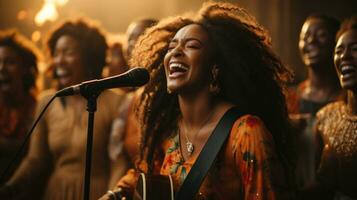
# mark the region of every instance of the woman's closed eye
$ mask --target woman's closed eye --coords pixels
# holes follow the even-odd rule
[[[175,48],[176,48],[177,44],[178,43],[170,43],[168,46],[168,52],[169,52]]]
[[[202,46],[200,42],[193,40],[189,40],[191,41],[187,41],[185,46],[186,48],[195,49],[200,49]]]

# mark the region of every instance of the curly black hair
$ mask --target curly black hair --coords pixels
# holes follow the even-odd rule
[[[159,151],[161,142],[167,138],[177,127],[177,121],[180,116],[177,96],[167,93],[165,73],[163,65],[163,60],[168,48],[169,43],[179,29],[190,24],[199,24],[206,30],[214,44],[216,52],[215,61],[220,68],[218,79],[221,90],[218,97],[237,105],[247,113],[259,116],[264,122],[272,134],[277,147],[277,151],[288,172],[292,174],[295,154],[293,144],[294,139],[287,113],[285,98],[283,93],[286,83],[292,79],[292,73],[282,63],[272,50],[270,39],[267,33],[256,21],[252,16],[239,6],[228,3],[206,2],[196,15],[190,14],[166,19],[150,29],[142,36],[133,52],[133,56],[130,62],[135,66],[145,66],[150,72],[151,80],[145,87],[138,105],[138,111],[142,124],[141,161],[147,162],[149,172],[153,170],[154,161],[156,157],[163,153]]]
[[[102,74],[102,70],[106,63],[106,51],[108,47],[104,34],[98,26],[91,25],[91,23],[87,20],[81,19],[71,21],[67,21],[60,25],[51,32],[50,32],[47,40],[47,44],[48,50],[51,56],[54,56],[55,47],[58,40],[61,36],[66,35],[70,36],[76,39],[79,43],[82,56],[85,66],[89,68],[87,69],[88,73],[88,79],[95,79],[100,78]]]
[[[30,93],[32,89],[36,89],[36,79],[38,74],[38,70],[37,61],[41,58],[41,54],[37,47],[28,39],[16,30],[5,30],[0,32],[0,46],[4,46],[13,49],[21,59],[22,67],[29,68],[28,73],[24,75],[25,76],[20,79],[23,80],[24,88],[26,93]]]

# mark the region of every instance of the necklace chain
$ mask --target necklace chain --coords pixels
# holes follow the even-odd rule
[[[197,130],[192,141],[192,143],[189,139],[187,133],[188,133],[187,129],[187,125],[182,121],[182,127],[184,130],[184,134],[186,141],[186,149],[190,157],[192,155],[195,149],[194,144],[196,138],[198,134],[202,129],[210,120],[213,114],[213,112],[211,112],[208,116],[203,122]]]

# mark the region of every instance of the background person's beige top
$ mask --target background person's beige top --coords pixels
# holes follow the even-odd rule
[[[29,153],[19,168],[9,182],[13,186],[17,199],[38,199],[34,193],[40,194],[43,190],[43,199],[58,200],[75,200],[82,199],[85,165],[85,161],[88,115],[86,110],[87,102],[84,98],[79,103],[74,105],[70,99],[74,97],[66,97],[66,107],[61,103],[60,98],[54,100],[52,104],[48,109],[35,130],[31,139]],[[107,191],[111,186],[109,185],[111,173],[124,173],[126,170],[126,161],[118,158],[117,163],[111,163],[108,154],[107,147],[111,126],[113,121],[117,116],[117,112],[123,97],[106,90],[99,97],[97,103],[97,110],[95,114],[92,162],[91,183],[90,199],[97,199]],[[42,110],[43,106],[47,103],[55,91],[51,90],[44,92],[40,99],[37,113]],[[116,171],[111,171],[112,167]]]

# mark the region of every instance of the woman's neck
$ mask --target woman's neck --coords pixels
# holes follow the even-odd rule
[[[356,92],[349,90],[347,92],[347,102],[348,110],[349,110],[351,115],[353,115],[357,116],[357,92]]]
[[[329,70],[323,71],[319,71],[315,70],[312,68],[308,68],[308,79],[310,83],[310,86],[317,89],[329,90],[338,88],[335,83],[334,77],[327,71]]]
[[[182,115],[182,119],[185,123],[191,127],[194,127],[201,124],[205,117],[213,114],[216,103],[213,97],[210,93],[206,92],[202,92],[193,96],[191,95],[180,95],[178,96],[179,104]]]
[[[335,99],[339,94],[340,89],[339,85],[333,77],[327,72],[321,72],[315,71],[311,68],[309,68],[308,73],[308,83],[305,92],[304,97],[315,101],[325,101]]]

